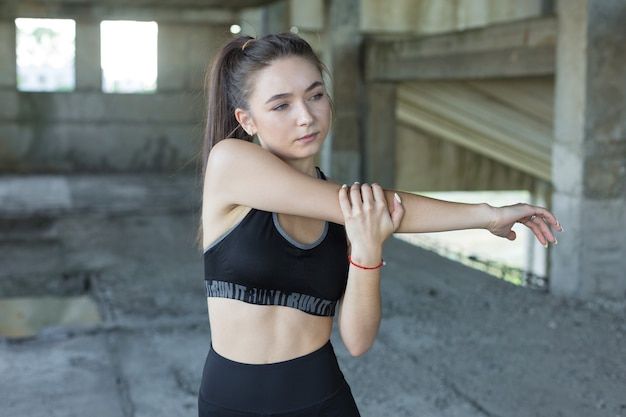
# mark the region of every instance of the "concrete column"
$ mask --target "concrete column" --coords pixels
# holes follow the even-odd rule
[[[271,4],[262,8],[262,26],[260,35],[264,35],[272,33],[284,32],[289,30],[290,9],[288,1],[282,0]]]
[[[296,27],[301,31],[310,31],[317,32],[323,30],[324,26],[324,4],[323,0],[290,0],[290,24]]]
[[[328,55],[327,63],[332,77],[332,91],[335,107],[335,117],[332,136],[329,146],[333,149],[330,153],[331,160],[330,175],[339,182],[363,181],[364,173],[362,167],[361,159],[363,136],[363,104],[364,92],[360,66],[360,57],[362,38],[360,31],[360,0],[330,0],[327,4],[328,22],[327,27],[329,32],[326,37],[327,41]]]
[[[191,47],[187,42],[187,37],[189,24],[185,25],[181,24],[161,23],[158,30],[158,68],[157,89],[159,92],[172,91],[179,91],[184,89],[186,85],[186,76],[188,72],[188,52]]]
[[[367,104],[364,123],[364,160],[365,180],[369,182],[377,182],[387,188],[396,188],[396,126],[397,122],[395,113],[396,107],[396,83],[371,83],[366,86],[367,94]]]
[[[0,88],[8,88],[15,89],[16,87],[16,34],[15,21],[8,19],[0,19]]]
[[[76,90],[98,91],[102,91],[102,77],[100,47],[101,43],[99,22],[95,21],[85,21],[77,20],[76,25]]]
[[[551,291],[556,294],[586,299],[599,298],[626,300],[626,240],[623,235],[626,222],[626,63],[626,31],[624,27],[626,12],[623,0],[568,0],[558,2],[559,31],[558,35],[555,118],[555,141],[552,158],[554,183],[553,208],[566,231],[559,235],[559,245],[552,248],[551,273]]]
[[[242,30],[241,33],[243,35],[248,35],[254,37],[259,37],[262,33],[264,12],[262,7],[257,7],[255,8],[249,8],[239,11],[239,19]]]
[[[19,94],[16,88],[17,79],[16,74],[16,31],[14,19],[6,18],[0,13],[0,103],[0,148],[0,171],[9,171],[14,170],[19,160],[26,152],[29,146],[28,136],[22,135],[21,129],[17,121],[20,110]]]

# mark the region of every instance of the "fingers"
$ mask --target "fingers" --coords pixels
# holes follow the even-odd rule
[[[340,188],[339,193],[339,201],[342,212],[344,216],[345,217],[349,216],[351,212],[352,207],[348,194],[348,188],[345,184]]]
[[[349,194],[349,199],[352,206],[371,205],[375,202],[385,201],[385,196],[382,188],[377,184],[360,184],[359,182],[355,182],[352,186],[343,185],[341,190],[346,190]]]
[[[356,182],[350,187],[344,184],[339,191],[339,201],[345,219],[350,219],[362,213],[364,204],[368,204],[367,201],[372,199],[372,191],[366,183],[363,187],[360,183]]]
[[[548,212],[551,218],[540,215],[531,215],[523,224],[527,226],[533,233],[544,247],[548,247],[548,241],[557,245],[558,241],[554,235],[550,227],[551,224],[559,228],[562,232],[562,229],[556,220],[556,218]]]
[[[556,244],[558,242],[552,230],[553,229],[563,232],[563,229],[554,215],[549,211],[541,207],[522,205],[519,206],[525,206],[526,212],[525,216],[516,222],[518,222],[528,227],[542,245],[547,248],[549,242]]]
[[[386,215],[391,215],[390,211],[388,207],[385,193],[382,187],[377,184],[361,184],[357,182],[350,186],[344,184],[341,188],[339,194],[340,203],[344,216],[350,215],[352,217],[368,213],[375,216]],[[401,209],[395,216],[401,218],[404,212]]]
[[[548,210],[542,207],[528,205],[528,204],[519,203],[514,205],[502,207],[500,220],[491,231],[496,235],[512,240],[516,239],[516,235],[512,228],[514,223],[520,223],[529,228],[536,238],[543,246],[547,248],[549,243],[558,243],[554,234],[554,230],[562,232],[564,230],[554,215]]]
[[[562,226],[561,226],[556,218],[553,213],[552,213],[546,209],[539,207],[535,207],[535,212],[532,217],[543,219],[544,223],[553,227],[558,230],[562,232],[563,230]]]
[[[350,189],[350,193],[352,204],[359,206],[361,202],[364,207],[370,207],[374,199],[373,194],[372,187],[368,184],[362,184],[355,182]]]
[[[394,193],[393,210],[391,213],[391,217],[394,227],[394,231],[398,229],[405,213],[405,210],[400,197],[397,193]]]
[[[517,237],[516,231],[510,230],[506,236],[507,239],[511,241],[514,241]]]
[[[563,228],[560,224],[556,218],[553,213],[546,209],[541,207],[536,207],[532,206],[533,212],[527,219],[521,223],[531,222],[530,223],[542,226],[542,229],[547,231],[552,235],[551,227],[563,233]]]

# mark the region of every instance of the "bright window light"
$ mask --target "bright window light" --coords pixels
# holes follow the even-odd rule
[[[17,88],[21,91],[41,92],[72,91],[75,87],[75,21],[70,19],[45,19],[19,18],[15,20],[16,26],[16,60]]]
[[[157,58],[158,26],[156,22],[121,21],[102,21],[101,26],[101,58],[103,91],[107,93],[151,93],[156,91],[157,83]]]

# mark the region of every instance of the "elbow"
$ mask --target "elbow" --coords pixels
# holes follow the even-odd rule
[[[344,343],[349,353],[352,357],[358,357],[362,356],[369,351],[373,344],[373,340],[372,342],[365,343],[367,342],[355,343]]]
[[[350,355],[355,358],[359,357],[365,354],[369,349],[369,346],[368,348],[362,349],[355,349],[349,350]]]
[[[377,336],[381,320],[380,314],[365,319],[357,320],[347,320],[346,314],[341,314],[339,321],[339,331],[344,345],[352,357],[359,357],[368,352],[373,345]]]

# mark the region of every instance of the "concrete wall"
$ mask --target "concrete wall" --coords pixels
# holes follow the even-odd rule
[[[362,8],[361,28],[363,32],[372,33],[395,33],[429,35],[481,27],[511,21],[536,17],[551,13],[553,8],[552,2],[543,0],[528,0],[524,1],[506,0],[391,0],[387,1],[371,0],[361,0]]]
[[[204,9],[140,8],[136,6],[97,8],[89,3],[64,8],[12,2],[15,6],[0,10],[0,97],[3,103],[0,113],[0,172],[23,172],[124,171],[169,170],[195,166],[194,159],[199,152],[203,117],[202,88],[203,74],[212,50],[224,40],[230,23],[241,22],[245,33],[256,35],[293,28],[312,43],[334,72],[333,94],[340,105],[348,95],[349,103],[339,106],[335,134],[331,136],[321,162],[326,170],[347,180],[355,180],[362,171],[359,154],[363,151],[355,118],[360,100],[354,100],[365,93],[343,80],[360,80],[359,59],[360,31],[427,33],[487,24],[498,21],[523,18],[541,13],[541,1],[527,2],[523,7],[512,1],[499,1],[496,6],[489,1],[471,2],[394,0],[394,8],[385,7],[384,14],[378,1],[356,0],[348,8],[345,1],[301,0],[282,0],[261,8],[242,9],[238,14],[220,9]],[[77,22],[76,91],[69,93],[28,93],[16,91],[14,17],[74,18]],[[159,60],[158,91],[154,94],[102,94],[99,58],[99,22],[105,19],[156,20],[159,25]],[[351,24],[345,24],[349,15]]]
[[[198,167],[195,160],[200,151],[202,133],[204,72],[213,51],[228,35],[229,23],[235,20],[232,14],[223,15],[215,22],[185,20],[184,15],[172,16],[160,15],[158,41],[158,91],[154,94],[106,94],[101,91],[99,25],[101,20],[116,18],[133,18],[132,13],[124,17],[119,14],[93,17],[93,10],[89,17],[69,15],[77,21],[76,46],[76,91],[69,93],[34,93],[17,91],[15,71],[15,27],[13,19],[5,15],[0,22],[0,164],[0,172],[151,171],[166,171]],[[44,14],[25,17],[49,17]],[[147,16],[136,16],[148,21]],[[53,17],[65,17],[57,13]],[[151,15],[159,17],[159,12]]]

